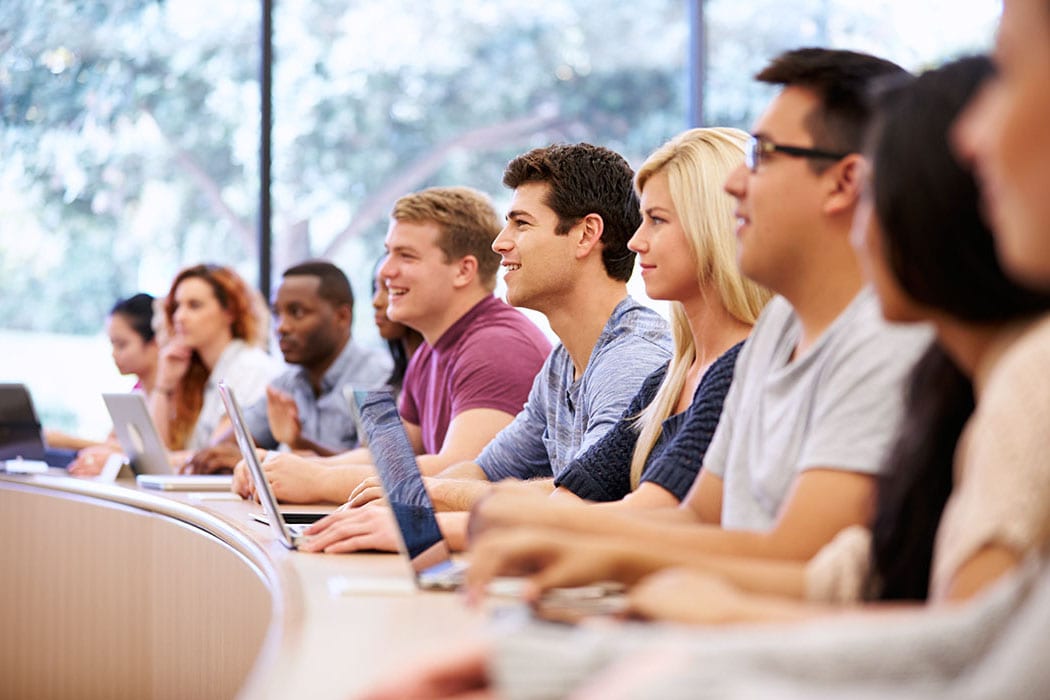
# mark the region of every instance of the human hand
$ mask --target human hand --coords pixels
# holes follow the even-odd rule
[[[107,442],[106,444],[96,445],[84,448],[78,451],[76,457],[67,467],[67,472],[75,476],[95,476],[100,474],[110,456],[121,452],[120,448]]]
[[[723,624],[742,620],[741,612],[748,606],[749,594],[716,575],[685,568],[671,568],[659,571],[640,580],[629,594],[626,614],[641,619],[701,625]]]
[[[518,576],[527,578],[522,597],[528,602],[537,603],[544,592],[553,588],[581,586],[604,581],[618,581],[631,584],[635,578],[623,564],[627,554],[616,540],[607,537],[575,535],[568,537],[563,531],[541,528],[501,529],[484,535],[471,550],[470,566],[467,572],[467,596],[469,601],[480,600],[488,583],[499,576]]]
[[[231,490],[245,499],[254,500],[258,500],[255,493],[255,486],[250,472],[245,461],[242,459],[237,461],[233,469],[233,478],[231,484]],[[266,450],[260,448],[256,448],[257,457],[260,463],[264,463],[269,457],[270,453]]]
[[[289,453],[280,453],[270,452],[263,461],[262,466],[270,487],[278,501],[283,503],[300,504],[316,503],[326,500],[321,484],[328,472],[328,468],[318,464],[313,460]]]
[[[193,349],[178,339],[173,338],[162,347],[159,354],[157,372],[155,380],[155,386],[160,389],[169,390],[175,387],[185,375],[192,359]]]
[[[461,700],[479,700],[495,697],[488,674],[488,662],[492,652],[487,645],[476,645],[465,649],[457,648],[422,663],[414,662],[405,673],[404,668],[395,678],[382,683],[360,696],[361,700],[400,700],[405,697],[425,700],[433,698],[457,698]]]
[[[366,508],[350,509],[341,508],[312,524],[304,533],[310,538],[299,546],[300,551],[334,553],[343,553],[366,550],[390,551],[395,552],[399,550],[396,524],[392,511],[386,507],[373,505]]]
[[[297,405],[292,395],[267,385],[266,391],[268,420],[271,432],[276,440],[292,448],[296,447],[301,437],[302,428]]]
[[[220,443],[220,444],[205,448],[194,453],[182,464],[179,470],[181,474],[203,474],[226,473],[233,471],[236,465],[241,460],[241,454],[236,445],[229,443]]]
[[[361,481],[353,490],[344,508],[358,508],[371,503],[385,503],[385,492],[378,476],[369,476]]]

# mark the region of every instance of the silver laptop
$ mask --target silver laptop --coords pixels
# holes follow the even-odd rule
[[[232,388],[221,381],[218,386],[219,393],[231,422],[238,446],[249,470],[267,520],[278,540],[290,549],[297,549],[298,545],[308,539],[301,533],[309,524],[291,524],[286,522],[278,506],[278,502],[270,486],[257,454],[256,447]]]
[[[221,491],[230,489],[233,475],[179,475],[169,461],[167,452],[149,413],[145,398],[142,394],[132,392],[122,394],[104,393],[103,398],[113,421],[117,437],[140,486],[162,490],[195,491]]]
[[[0,383],[0,467],[7,460],[28,460],[45,461],[45,445],[42,434],[42,427],[33,405],[29,391],[24,384],[14,383]]]

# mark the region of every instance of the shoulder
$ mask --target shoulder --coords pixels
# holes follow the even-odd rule
[[[1032,324],[1002,355],[996,365],[989,373],[980,403],[983,413],[1006,413],[1016,415],[1018,410],[1050,408],[1050,380],[1045,379],[1045,368],[1050,365],[1050,314]]]
[[[654,310],[643,305],[631,297],[628,297],[617,306],[603,332],[607,337],[607,346],[637,345],[655,345],[669,350],[671,343],[670,329],[666,320]]]

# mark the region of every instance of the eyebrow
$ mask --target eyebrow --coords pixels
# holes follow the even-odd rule
[[[514,218],[527,218],[535,221],[535,217],[529,213],[523,210],[511,210],[506,214],[505,219],[509,221]]]

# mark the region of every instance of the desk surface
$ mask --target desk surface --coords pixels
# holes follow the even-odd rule
[[[418,591],[412,586],[407,562],[400,555],[372,553],[344,555],[308,554],[288,550],[275,540],[269,527],[251,519],[259,505],[210,494],[144,491],[129,483],[108,484],[51,475],[24,477],[0,476],[0,480],[61,493],[89,497],[103,508],[108,504],[138,508],[191,524],[239,550],[249,562],[260,556],[276,582],[270,581],[271,594],[282,611],[271,624],[264,647],[242,692],[247,697],[349,698],[378,680],[403,671],[408,663],[426,653],[477,640],[482,636],[486,615],[467,608],[457,593]],[[334,591],[342,581],[351,582],[354,592]]]

